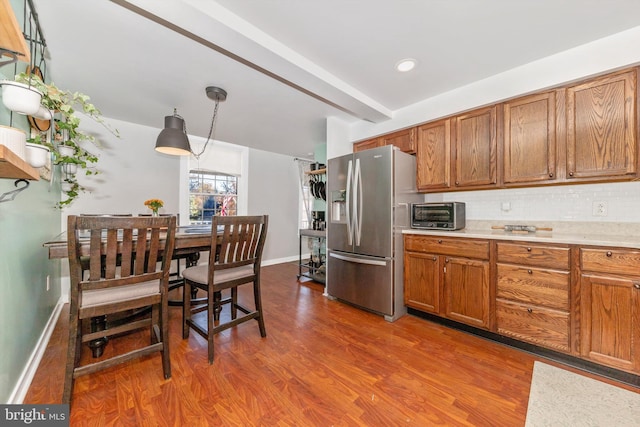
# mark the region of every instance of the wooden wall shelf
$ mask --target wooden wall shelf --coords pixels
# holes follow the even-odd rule
[[[7,55],[11,56],[10,53],[14,53],[19,61],[30,63],[30,58],[29,49],[16,18],[15,14],[10,4],[9,0],[0,0],[0,56]]]
[[[39,173],[37,170],[21,159],[14,153],[5,146],[0,145],[0,178],[18,179],[39,180]]]

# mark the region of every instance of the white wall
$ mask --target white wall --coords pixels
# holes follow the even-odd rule
[[[352,142],[453,114],[512,98],[532,92],[640,63],[640,26],[508,71],[469,85],[420,102],[401,110],[395,111],[392,120],[376,124],[360,121],[349,126],[349,137]],[[467,203],[467,219],[478,220],[576,221],[599,222],[640,222],[637,212],[640,207],[640,182],[545,187],[505,190],[494,190],[432,194],[425,196],[426,201],[462,201]],[[344,124],[328,121],[328,126],[336,129],[328,132],[328,152],[341,151],[344,143]],[[606,201],[608,206],[607,217],[592,216],[593,201]],[[510,211],[501,210],[503,201],[510,204]]]
[[[66,228],[66,216],[70,214],[95,213],[150,213],[149,209],[144,205],[144,201],[151,198],[158,198],[164,200],[164,206],[159,212],[164,213],[178,213],[179,169],[179,157],[160,154],[154,150],[156,139],[161,129],[148,127],[117,120],[109,120],[113,127],[119,130],[120,140],[109,133],[100,125],[87,118],[82,118],[82,128],[89,132],[96,133],[101,145],[101,149],[85,144],[86,149],[99,156],[97,167],[101,172],[99,175],[91,176],[78,175],[78,182],[87,188],[87,192],[83,193],[67,208],[63,210],[63,229]]]
[[[263,259],[263,264],[297,260],[299,247],[298,234],[299,189],[298,167],[293,157],[258,150],[250,149],[249,153],[248,214],[253,215],[269,214],[269,226]]]

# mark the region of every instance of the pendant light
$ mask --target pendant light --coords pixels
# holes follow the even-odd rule
[[[181,116],[177,114],[176,108],[172,116],[165,116],[165,127],[158,136],[156,143],[155,150],[162,153],[172,155],[188,155],[193,154],[197,159],[203,154],[209,141],[213,137],[218,111],[219,103],[226,100],[227,92],[220,88],[211,86],[206,88],[206,94],[208,98],[214,100],[215,105],[208,137],[202,150],[198,153],[194,153],[188,140],[185,121]]]

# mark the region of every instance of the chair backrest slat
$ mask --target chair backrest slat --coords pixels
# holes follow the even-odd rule
[[[214,216],[212,222],[212,246],[217,245],[217,253],[213,249],[210,253],[210,274],[215,270],[237,267],[254,263],[260,264],[268,223],[268,215],[262,216],[238,216],[228,217]],[[223,231],[217,231],[221,227]]]
[[[68,219],[68,237],[69,257],[72,286],[85,286],[92,289],[136,283],[154,278],[168,278],[170,262],[175,243],[176,218],[172,216],[156,217],[135,217],[77,216],[71,215]],[[81,240],[88,229],[89,233],[89,278],[83,278],[82,269],[86,263],[81,252]]]

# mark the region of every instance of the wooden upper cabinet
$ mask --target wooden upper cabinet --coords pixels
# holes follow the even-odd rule
[[[416,127],[406,129],[389,134],[381,136],[380,138],[382,141],[381,145],[393,145],[397,147],[402,151],[411,154],[416,154]]]
[[[361,141],[353,144],[353,151],[356,152],[362,151],[367,149],[379,147],[384,145],[381,138],[377,137],[379,138],[374,138],[369,140]]]
[[[504,168],[503,177],[505,185],[515,185],[525,183],[539,183],[556,179],[556,99],[555,92],[548,92],[512,100],[503,104],[503,133],[504,137],[503,146],[503,164]]]
[[[423,125],[417,128],[417,187],[419,191],[438,190],[444,190],[450,188],[451,143],[451,120],[448,119]]]
[[[453,118],[454,124],[453,130],[455,155],[454,169],[455,185],[456,189],[480,187],[494,187],[497,183],[497,106],[493,106],[472,111]]]
[[[566,179],[570,181],[576,179],[610,177],[616,179],[637,175],[638,169],[637,110],[637,94],[636,89],[637,70],[604,76],[567,88],[567,166]]]
[[[416,154],[416,127],[413,127],[377,137],[367,140],[358,142],[354,144],[354,152],[362,151],[367,149],[379,147],[387,145],[393,145],[397,147],[402,151],[411,154]]]

